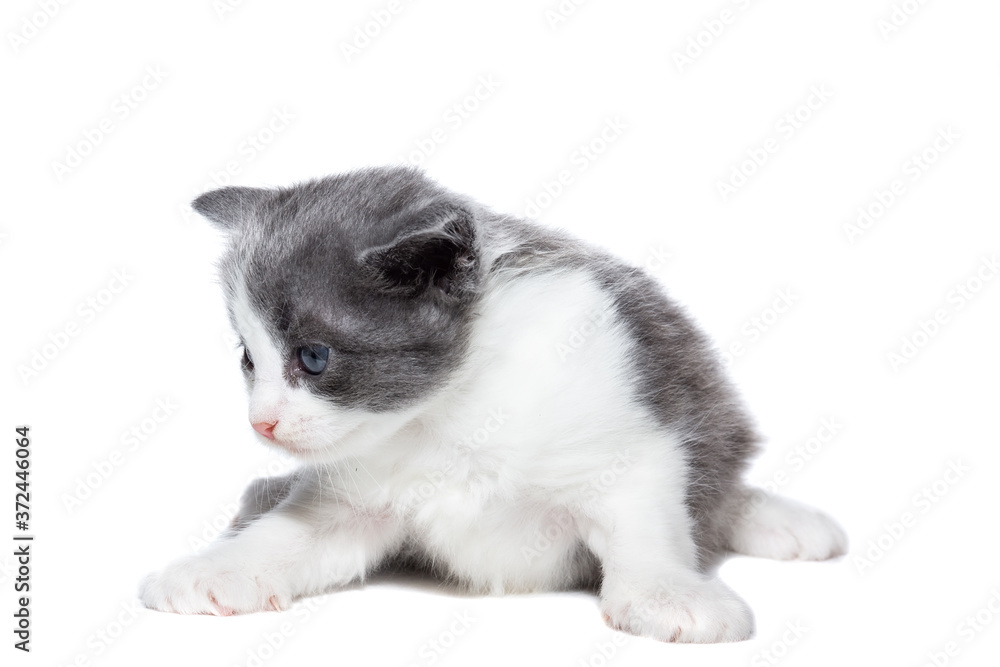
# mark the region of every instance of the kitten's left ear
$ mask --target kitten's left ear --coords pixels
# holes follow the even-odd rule
[[[415,296],[433,289],[438,293],[458,295],[473,290],[476,282],[476,254],[472,214],[460,207],[444,206],[421,212],[422,229],[402,235],[389,244],[364,251],[361,256],[361,264],[374,270],[384,290]]]
[[[273,196],[273,192],[267,189],[236,186],[230,186],[204,193],[192,202],[193,209],[213,223],[216,227],[225,231],[234,231],[242,227],[246,220],[254,216],[255,212],[261,207]]]

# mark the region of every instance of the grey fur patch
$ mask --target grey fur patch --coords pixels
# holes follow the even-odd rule
[[[694,537],[703,562],[726,547],[729,519],[725,501],[740,483],[748,461],[758,450],[759,437],[738,395],[725,374],[720,361],[707,338],[677,304],[667,298],[653,279],[639,269],[609,262],[596,271],[606,289],[613,294],[619,318],[625,322],[635,341],[632,363],[638,382],[638,395],[663,425],[682,434],[690,468],[688,474],[687,505],[695,526]]]

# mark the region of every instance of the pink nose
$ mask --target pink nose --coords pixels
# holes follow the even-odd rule
[[[274,439],[273,431],[277,424],[277,422],[257,422],[252,424],[253,429],[262,435],[270,439]]]

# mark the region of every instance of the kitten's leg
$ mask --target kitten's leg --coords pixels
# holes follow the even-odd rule
[[[620,479],[603,500],[600,512],[592,517],[587,543],[602,563],[601,608],[609,625],[616,629],[665,641],[708,643],[745,640],[752,635],[754,626],[753,614],[745,602],[718,579],[706,577],[697,570],[696,547],[691,535],[691,522],[684,506],[684,488],[665,489],[659,479]],[[658,485],[656,489],[644,488],[643,481]]]
[[[762,490],[743,487],[737,491],[727,508],[728,515],[724,518],[730,526],[728,544],[730,549],[740,554],[783,560],[823,560],[843,555],[846,551],[848,541],[845,532],[832,518],[816,509],[787,498],[769,494]]]
[[[288,495],[301,472],[297,470],[285,475],[253,479],[244,491],[239,501],[239,508],[230,525],[231,530],[238,531],[246,527],[250,523],[270,511],[282,501]]]
[[[328,498],[329,502],[317,504],[313,495],[295,488],[275,507],[241,530],[215,542],[205,552],[179,559],[162,571],[146,578],[140,587],[140,598],[147,607],[167,611],[224,615],[287,608],[295,598],[316,593],[361,579],[389,554],[397,551],[403,540],[403,529],[398,519],[388,513],[358,512],[347,504]]]

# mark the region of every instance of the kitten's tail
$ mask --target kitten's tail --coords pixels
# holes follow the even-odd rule
[[[843,555],[847,552],[848,540],[847,535],[837,522],[823,512],[785,497],[770,494],[760,489],[743,487],[737,491],[730,508],[728,542],[726,547],[735,552],[746,555],[782,560],[824,560]]]

